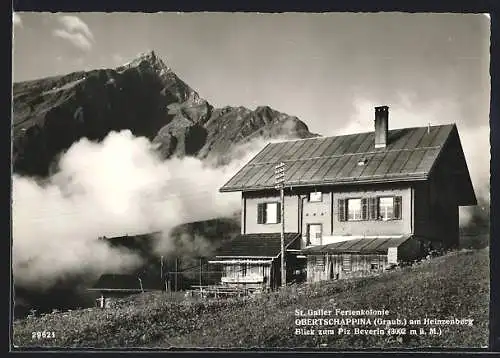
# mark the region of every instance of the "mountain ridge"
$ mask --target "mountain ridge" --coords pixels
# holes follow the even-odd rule
[[[69,74],[13,83],[13,168],[15,173],[24,175],[46,177],[54,171],[57,157],[78,140],[84,137],[98,142],[112,131],[128,129],[136,136],[144,136],[156,144],[164,159],[174,156],[194,156],[202,159],[226,154],[233,146],[250,140],[256,137],[269,138],[278,137],[303,138],[318,136],[310,132],[306,124],[297,118],[264,105],[253,110],[243,107],[226,106],[222,108],[216,108],[185,82],[153,51],[149,51],[118,67],[73,72]]]

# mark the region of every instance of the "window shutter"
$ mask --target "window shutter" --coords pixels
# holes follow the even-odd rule
[[[339,199],[338,202],[338,220],[341,221],[346,221],[346,211],[347,213],[346,206],[346,199]]]
[[[262,224],[264,223],[265,205],[264,203],[259,203],[257,207],[258,213],[257,213],[258,215],[257,220],[258,224]]]
[[[277,223],[281,223],[281,203],[279,202],[278,201],[276,207],[277,211],[276,215],[277,219]]]
[[[378,209],[377,198],[375,197],[370,197],[368,202],[369,210],[369,219],[372,220],[376,220],[378,217]]]
[[[394,197],[394,219],[401,219],[402,213],[402,196],[398,196]]]
[[[362,220],[367,220],[368,218],[368,199],[364,198],[362,198],[361,203],[362,216]]]

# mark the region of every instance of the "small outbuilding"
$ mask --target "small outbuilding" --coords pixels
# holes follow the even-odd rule
[[[213,258],[209,259],[209,263],[213,265],[219,265],[222,269],[221,284],[233,287],[238,287],[252,290],[261,289],[274,289],[280,286],[281,282],[280,272],[281,254],[281,235],[278,233],[264,233],[262,234],[256,234],[240,235],[222,245],[217,251]],[[289,263],[287,270],[287,277],[289,281],[295,279],[294,272],[300,264],[298,257],[300,245],[300,235],[297,233],[285,233],[284,238],[285,254],[285,258]]]
[[[359,276],[367,276],[385,269],[389,267],[414,260],[422,256],[425,246],[424,242],[419,240],[412,235],[402,235],[398,236],[385,236],[354,238],[350,240],[341,241],[319,246],[312,246],[301,251],[307,258],[307,282],[315,282],[323,280],[333,280]]]

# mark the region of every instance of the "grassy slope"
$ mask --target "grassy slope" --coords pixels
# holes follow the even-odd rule
[[[489,266],[488,249],[455,252],[412,267],[369,278],[356,279],[287,288],[287,292],[273,293],[261,298],[244,301],[240,300],[187,303],[169,302],[163,294],[144,294],[127,299],[117,310],[101,310],[95,309],[51,314],[14,323],[14,342],[20,346],[35,345],[46,345],[89,347],[230,347],[330,347],[347,349],[354,348],[423,347],[483,347],[488,344]],[[306,336],[294,335],[294,310],[298,308],[309,309],[330,309],[335,308],[346,309],[374,308],[391,310],[390,318],[474,318],[474,326],[443,326],[442,336],[407,336],[397,339],[393,336]],[[55,331],[56,340],[31,340],[32,332],[42,330]]]

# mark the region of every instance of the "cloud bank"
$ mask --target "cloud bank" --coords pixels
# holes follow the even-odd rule
[[[162,241],[158,246],[165,250],[174,250],[168,234],[173,227],[184,223],[233,215],[241,207],[239,194],[219,193],[218,189],[258,151],[263,147],[264,142],[256,141],[245,146],[245,153],[239,151],[240,156],[226,165],[215,167],[195,158],[173,158],[163,162],[155,151],[153,145],[145,138],[134,137],[130,131],[111,132],[102,142],[96,143],[83,139],[73,145],[60,159],[58,172],[43,183],[37,182],[30,178],[13,176],[13,266],[16,283],[26,286],[50,286],[58,278],[89,271],[95,273],[123,271],[140,263],[135,256],[129,253],[112,249],[96,238],[104,235],[108,237],[162,231]]]
[[[65,15],[57,17],[58,22],[61,27],[53,30],[53,36],[63,39],[69,42],[74,46],[83,51],[90,51],[92,48],[94,40],[94,36],[91,31],[88,25],[82,20],[79,17],[71,15]]]

